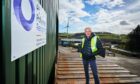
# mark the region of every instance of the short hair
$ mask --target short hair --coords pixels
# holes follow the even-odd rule
[[[92,31],[91,27],[86,27],[84,30],[84,31],[89,30],[92,32]]]

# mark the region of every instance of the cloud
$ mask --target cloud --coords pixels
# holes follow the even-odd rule
[[[79,18],[87,16],[90,16],[90,14],[85,11],[82,10],[84,7],[85,6],[82,2],[82,0],[69,0],[71,1],[67,0],[61,0],[59,4],[60,6],[59,12],[59,16],[60,24],[65,23],[67,22],[68,18],[68,17],[72,17],[72,21],[79,22],[80,22],[80,19]]]
[[[85,2],[91,5],[96,5],[94,4],[102,5],[102,7],[106,7],[110,9],[117,6],[119,7],[124,6],[124,1],[122,0],[86,0]]]
[[[131,25],[126,21],[120,21],[120,25]]]
[[[83,32],[85,27],[88,26],[92,27],[94,32],[109,32],[119,34],[126,34],[132,31],[136,26],[136,25],[140,24],[140,17],[138,17],[140,14],[140,0],[136,0],[132,3],[128,3],[130,4],[128,5],[127,6],[123,0],[86,0],[85,2],[93,6],[95,5],[93,4],[98,4],[100,7],[99,11],[91,13],[88,13],[88,11],[83,10],[85,7],[86,6],[82,0],[61,0],[60,2],[59,17],[60,27],[60,31],[65,31],[64,28],[66,25],[68,20],[68,17],[71,17],[70,21],[70,25],[69,32],[74,33],[79,32]],[[126,6],[123,8],[116,9],[113,7],[120,7],[122,6]],[[63,28],[61,28],[62,26]]]
[[[71,3],[71,4],[79,9],[83,9],[85,6],[82,2],[82,0],[70,0],[69,3]]]
[[[139,24],[140,20],[140,17],[137,16],[140,14],[140,12],[131,13],[126,11],[127,10],[111,10],[111,11],[106,9],[102,9],[104,8],[100,9],[100,11],[95,14],[94,14],[91,16],[95,19],[91,19],[94,20],[95,24],[96,25],[93,25],[95,31],[103,31],[110,32],[118,34],[126,34],[130,32],[133,28],[135,28],[136,25]],[[95,18],[96,16],[96,20]]]
[[[108,1],[106,0],[86,0],[85,2],[91,5],[98,4],[102,4]]]
[[[134,4],[129,4],[131,5],[127,6],[126,11],[128,12],[132,12],[130,13],[135,12],[139,12],[140,10],[140,0],[134,0],[136,1],[132,3]]]

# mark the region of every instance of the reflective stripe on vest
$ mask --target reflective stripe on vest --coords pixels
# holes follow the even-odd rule
[[[96,43],[97,41],[97,36],[93,36],[95,37],[92,37],[91,42],[91,49],[93,53],[97,51]],[[82,49],[84,46],[85,38],[83,38],[82,41]],[[82,53],[80,53],[80,57],[82,57]]]

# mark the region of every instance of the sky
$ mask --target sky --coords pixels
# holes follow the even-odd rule
[[[136,26],[139,24],[140,24],[140,0],[59,0],[59,31],[60,33],[65,32],[67,32],[67,30],[66,26],[68,22],[68,17],[69,19],[69,33],[77,33],[84,32],[84,28],[87,27],[91,27],[93,32],[108,32],[118,34],[127,34],[137,27]]]

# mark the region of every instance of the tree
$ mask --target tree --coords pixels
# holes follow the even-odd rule
[[[140,52],[140,25],[138,25],[133,31],[128,34],[128,42],[126,44],[126,49],[127,49],[134,52]]]

